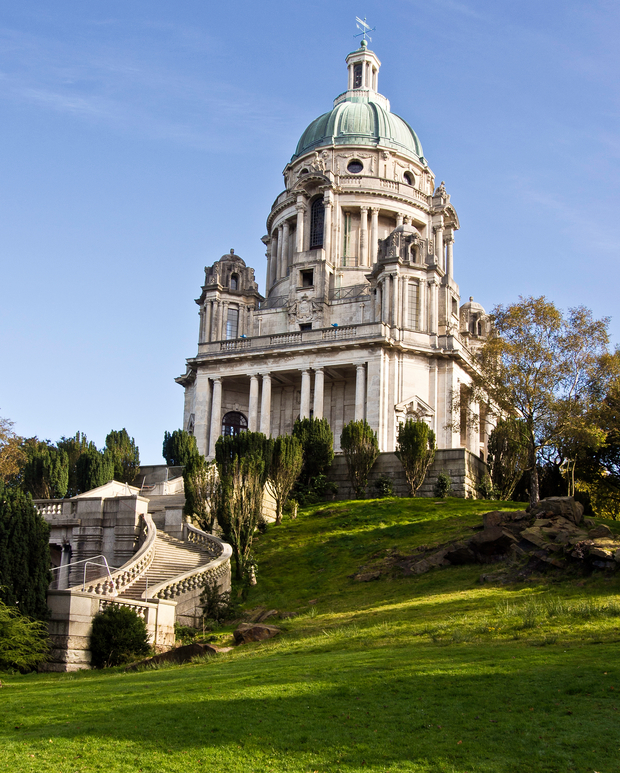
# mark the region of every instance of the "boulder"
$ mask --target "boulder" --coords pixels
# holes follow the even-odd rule
[[[277,627],[261,624],[241,623],[233,634],[236,644],[241,644],[246,643],[263,641],[272,638],[282,632]]]
[[[530,515],[534,515],[538,518],[547,518],[555,516],[561,516],[577,525],[582,521],[583,515],[583,506],[579,503],[575,501],[573,497],[550,497],[541,500],[530,508]]]
[[[607,525],[602,524],[596,526],[588,531],[588,536],[590,539],[609,538],[613,538],[613,534]]]
[[[192,643],[192,644],[181,646],[130,665],[126,667],[125,671],[132,671],[136,670],[140,667],[167,662],[179,664],[189,662],[195,658],[201,656],[227,652],[231,650],[231,647],[219,647],[205,643]]]
[[[477,534],[471,538],[469,544],[478,554],[486,556],[497,554],[505,554],[517,539],[512,533],[498,526],[490,526]]]

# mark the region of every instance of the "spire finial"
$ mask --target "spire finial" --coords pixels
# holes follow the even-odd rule
[[[372,42],[372,38],[368,35],[368,32],[377,30],[375,28],[370,28],[366,21],[366,16],[363,20],[356,16],[356,27],[361,31],[353,37],[363,37],[360,43],[362,48],[367,48],[367,41]]]

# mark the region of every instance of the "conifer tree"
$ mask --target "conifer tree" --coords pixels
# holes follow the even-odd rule
[[[164,435],[162,454],[168,466],[185,466],[199,454],[195,436],[184,430],[179,429],[170,433],[166,431]]]
[[[300,441],[295,436],[279,436],[273,443],[271,458],[268,474],[268,485],[274,497],[276,505],[276,524],[280,524],[282,519],[282,511],[292,488],[300,475],[303,464],[303,449]]]
[[[106,437],[105,449],[111,457],[114,465],[113,478],[119,482],[132,483],[139,474],[139,466],[140,462],[139,455],[139,450],[135,443],[134,438],[130,438],[125,428],[119,431],[112,430]]]
[[[323,475],[327,473],[334,459],[332,432],[327,419],[309,418],[295,420],[292,434],[299,439],[302,445],[304,461],[302,471],[301,478],[305,485],[311,485],[313,479],[319,475]]]
[[[35,437],[26,441],[24,445],[27,461],[22,472],[22,488],[36,499],[62,498],[67,494],[69,479],[69,460],[66,451],[55,446],[48,442],[40,441]]]
[[[413,497],[422,484],[426,475],[427,470],[434,460],[435,452],[435,435],[425,422],[409,419],[403,424],[399,424],[397,438],[397,445],[396,454],[403,467]]]
[[[68,456],[68,469],[69,467],[67,494],[69,497],[74,496],[82,491],[78,484],[78,479],[77,464],[80,457],[83,453],[90,449],[96,449],[95,445],[92,441],[88,441],[86,435],[78,431],[74,436],[68,438],[63,436],[57,443],[57,447],[65,451]]]
[[[76,467],[77,479],[77,485],[79,492],[86,492],[103,485],[113,479],[114,471],[114,465],[113,460],[110,454],[106,452],[99,452],[94,445],[83,452],[78,459]]]
[[[37,619],[45,619],[48,615],[46,596],[48,585],[51,580],[49,544],[49,527],[32,503],[31,496],[18,489],[10,489],[0,483],[0,599],[10,606],[17,607],[22,614]]]
[[[345,425],[341,434],[340,444],[346,459],[351,484],[357,498],[363,497],[370,471],[379,453],[378,437],[365,420],[352,421]]]

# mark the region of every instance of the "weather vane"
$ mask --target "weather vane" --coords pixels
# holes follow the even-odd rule
[[[370,28],[366,21],[366,16],[363,20],[356,16],[356,27],[361,31],[353,37],[363,37],[361,42],[362,46],[366,46],[368,41],[372,42],[372,38],[368,34],[368,32],[377,30],[375,28]]]

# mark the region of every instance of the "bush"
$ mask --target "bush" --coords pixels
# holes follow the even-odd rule
[[[329,469],[334,459],[332,432],[327,419],[309,418],[295,420],[292,435],[299,439],[302,445],[304,458],[301,476],[301,482],[306,486],[310,486],[315,478],[320,475],[325,475]]]
[[[345,425],[341,433],[340,444],[345,456],[351,484],[357,498],[363,498],[366,488],[370,471],[379,453],[379,446],[376,434],[364,419],[360,421],[352,421]]]
[[[378,497],[390,497],[394,495],[393,488],[393,482],[391,478],[386,475],[382,475],[374,481],[373,486],[376,491]]]
[[[446,498],[452,491],[452,483],[450,475],[443,470],[439,474],[434,489],[434,493],[437,498]]]
[[[320,474],[315,477],[308,485],[301,483],[296,484],[294,491],[296,498],[301,506],[304,507],[326,500],[329,494],[335,496],[338,491],[338,484],[328,480],[326,475]]]
[[[221,591],[219,587],[216,579],[212,578],[207,581],[204,587],[201,597],[202,610],[204,623],[212,622],[220,624],[231,616],[231,595],[230,591]]]
[[[112,604],[94,617],[90,641],[91,659],[93,667],[102,668],[115,666],[147,656],[150,652],[146,623],[130,608],[122,605]]]
[[[46,625],[41,622],[31,620],[20,613],[18,609],[11,607],[0,601],[0,670],[17,670],[25,672],[35,668],[46,659],[49,649]]]

